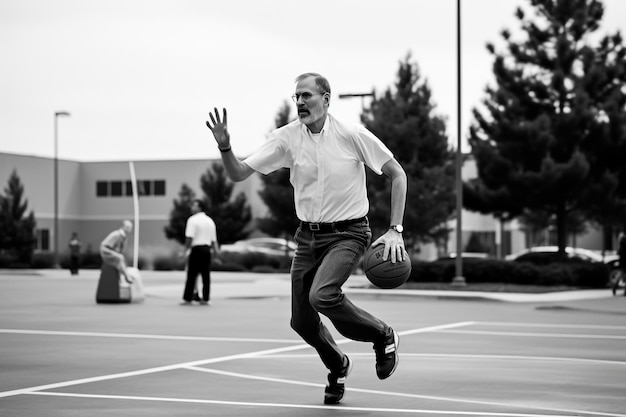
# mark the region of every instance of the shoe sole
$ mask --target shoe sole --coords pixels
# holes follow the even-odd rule
[[[397,368],[399,361],[398,348],[399,350],[399,335],[394,331],[396,330],[392,330],[394,335],[394,340],[395,348],[394,355],[395,357],[394,366],[387,376],[379,377],[379,379],[383,380],[388,378],[393,375],[393,374]]]

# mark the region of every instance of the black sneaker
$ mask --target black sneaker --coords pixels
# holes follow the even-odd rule
[[[398,351],[399,341],[399,336],[394,330],[390,328],[388,334],[385,338],[384,342],[379,343],[374,345],[374,349],[376,354],[376,372],[379,379],[383,380],[391,376],[396,369],[399,361]]]
[[[332,372],[328,374],[328,384],[325,389],[324,404],[339,404],[343,398],[345,390],[345,381],[352,369],[352,362],[346,354],[344,362],[344,365],[339,373]]]

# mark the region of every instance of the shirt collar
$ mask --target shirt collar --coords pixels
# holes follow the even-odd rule
[[[325,133],[325,131],[329,128],[331,116],[329,112],[328,114],[327,112],[325,121],[323,126],[319,133],[320,134]],[[301,124],[301,128],[303,132],[311,136],[313,135],[313,134],[304,123],[300,122]]]

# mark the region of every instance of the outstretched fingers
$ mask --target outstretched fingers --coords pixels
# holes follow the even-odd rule
[[[214,130],[218,125],[222,124],[227,127],[227,112],[226,108],[223,108],[223,114],[221,118],[217,107],[212,110],[214,111],[209,113],[210,123],[207,119],[206,124],[209,129]]]

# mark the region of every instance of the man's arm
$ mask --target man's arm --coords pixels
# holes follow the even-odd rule
[[[391,180],[391,190],[390,225],[395,225],[402,224],[405,210],[407,189],[407,180],[406,173],[396,159],[392,158],[382,166],[382,173]],[[390,254],[392,263],[395,263],[397,259],[402,260],[407,255],[404,246],[404,241],[401,233],[396,232],[395,230],[390,229],[375,241],[372,245],[384,244],[383,260],[387,260]]]
[[[230,142],[230,137],[227,126],[227,112],[225,108],[223,110],[223,121],[216,107],[213,113],[209,113],[210,121],[206,120],[206,124],[213,134],[221,153],[221,157],[228,177],[233,181],[237,182],[242,181],[249,177],[255,171],[246,164],[240,161],[233,153]]]

